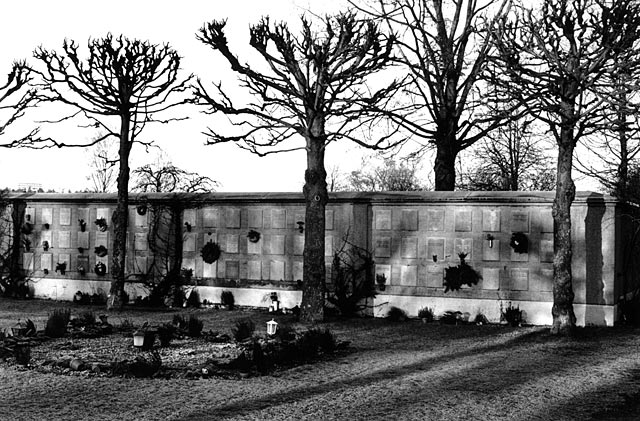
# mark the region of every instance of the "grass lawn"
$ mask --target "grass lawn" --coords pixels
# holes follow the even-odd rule
[[[145,379],[95,376],[89,373],[65,375],[41,372],[16,366],[12,361],[0,362],[0,420],[103,420],[310,419],[531,420],[640,419],[640,328],[581,328],[575,338],[556,338],[549,335],[546,327],[515,328],[492,325],[457,325],[424,324],[415,320],[395,323],[380,319],[330,320],[322,325],[331,329],[339,339],[351,341],[351,352],[331,359],[278,371],[266,376],[244,378],[170,379]],[[108,315],[114,325],[127,318],[135,324],[170,322],[175,314],[197,314],[204,322],[204,329],[229,333],[237,318],[252,317],[261,333],[270,314],[258,311],[188,310],[147,311],[129,309]],[[41,330],[50,312],[57,308],[71,308],[74,314],[89,310],[101,313],[103,308],[40,300],[24,301],[0,299],[0,328],[8,328],[21,319],[31,318]],[[279,323],[293,323],[292,315],[275,317]],[[114,347],[128,346],[114,342]]]

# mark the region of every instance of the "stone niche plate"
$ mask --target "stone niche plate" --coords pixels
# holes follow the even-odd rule
[[[529,232],[529,210],[513,210],[511,213],[511,228],[512,232],[525,232],[523,233]]]
[[[374,210],[374,228],[377,230],[391,230],[391,210]]]
[[[444,273],[444,269],[442,266],[433,264],[435,265],[427,265],[427,287],[441,288],[443,285]]]
[[[496,232],[500,231],[500,221],[501,213],[499,209],[484,209],[482,213],[482,230],[489,232]]]
[[[281,208],[271,209],[271,225],[270,225],[272,229],[282,229],[286,228],[286,210]]]
[[[253,280],[260,280],[262,277],[262,262],[259,260],[249,260],[247,265],[248,275],[247,274],[248,279]]]
[[[248,212],[248,224],[249,228],[262,228],[263,222],[263,213],[262,209],[249,209]]]
[[[219,227],[219,210],[215,208],[206,208],[202,210],[203,220],[203,227]]]
[[[500,240],[494,239],[491,240],[485,239],[483,241],[483,260],[488,261],[500,261]]]
[[[418,211],[413,209],[403,209],[401,215],[401,229],[408,231],[416,231],[418,228]]]
[[[69,208],[60,208],[59,211],[59,223],[62,227],[63,226],[71,225],[71,209]]]
[[[514,268],[510,270],[511,288],[513,290],[521,291],[525,291],[529,289],[529,273],[528,269],[518,268]]]
[[[374,253],[374,257],[387,257],[387,258],[391,256],[391,237],[377,237],[374,241],[375,246]]]
[[[455,226],[455,231],[460,232],[467,232],[472,230],[472,211],[468,209],[454,209]]]
[[[454,238],[454,250],[455,258],[459,258],[460,254],[462,253],[466,254],[465,261],[469,261],[473,260],[473,238]]]
[[[445,214],[443,209],[428,209],[427,212],[427,231],[444,231],[444,222]]]
[[[417,258],[418,241],[417,237],[403,237],[401,244],[401,252],[402,258],[414,259]]]
[[[482,289],[489,290],[498,290],[500,286],[500,268],[482,268]]]
[[[442,261],[445,259],[444,254],[445,243],[445,239],[441,238],[427,238],[427,259],[437,262],[438,261]]]
[[[402,265],[400,268],[400,285],[405,286],[417,286],[417,265]]]
[[[285,272],[285,261],[278,261],[272,260],[269,264],[269,279],[273,281],[280,281],[284,280]]]

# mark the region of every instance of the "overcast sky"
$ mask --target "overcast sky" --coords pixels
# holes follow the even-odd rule
[[[183,58],[184,74],[195,73],[205,81],[218,81],[229,75],[228,66],[210,48],[196,40],[195,33],[206,22],[216,19],[228,18],[227,36],[240,57],[249,60],[253,57],[248,47],[248,27],[262,16],[269,15],[275,20],[297,21],[299,15],[308,10],[318,14],[333,13],[346,5],[344,0],[327,0],[323,1],[299,0],[168,1],[112,0],[105,2],[33,0],[24,0],[20,2],[5,2],[0,19],[0,74],[6,75],[15,59],[25,59],[37,65],[31,54],[36,46],[59,50],[65,38],[76,40],[84,53],[88,37],[102,37],[108,33],[146,40],[156,43],[169,43]],[[148,127],[143,133],[144,138],[154,140],[177,166],[206,175],[222,183],[221,191],[300,191],[303,183],[305,160],[303,152],[259,158],[232,145],[204,146],[205,137],[202,133],[206,128],[208,120],[203,116],[195,116],[191,120],[155,129]],[[60,150],[0,150],[0,185],[13,187],[22,182],[41,183],[45,189],[76,190],[89,186],[86,177],[90,171],[86,164],[87,152],[76,148]],[[327,166],[338,164],[347,170],[357,167],[362,152],[353,147],[343,148],[333,145],[328,149]],[[132,168],[153,161],[157,153],[154,149],[148,153],[136,145],[132,153]],[[69,137],[89,138],[93,133],[79,129]]]

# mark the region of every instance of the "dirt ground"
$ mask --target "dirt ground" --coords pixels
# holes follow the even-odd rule
[[[341,340],[351,341],[352,351],[335,359],[278,371],[270,375],[240,379],[143,379],[43,373],[6,363],[0,365],[0,420],[208,420],[213,419],[256,420],[338,419],[353,420],[399,419],[442,420],[585,420],[640,419],[640,329],[627,327],[581,329],[575,338],[552,338],[545,327],[514,328],[494,325],[458,325],[424,324],[416,320],[395,323],[377,318],[326,322]],[[70,307],[75,314],[90,307],[47,301],[17,301],[0,299],[0,328],[10,327],[19,319],[33,319],[41,330],[48,314],[55,308]],[[205,330],[229,331],[236,319],[249,316],[261,327],[270,317],[266,312],[193,310],[205,323]],[[136,324],[170,321],[177,310],[155,311],[126,310],[109,316],[114,325],[126,318]],[[277,316],[278,323],[292,322],[291,316]]]

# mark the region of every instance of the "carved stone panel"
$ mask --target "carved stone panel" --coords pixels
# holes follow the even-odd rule
[[[460,232],[467,232],[472,230],[472,211],[468,209],[455,209],[454,212],[454,221],[455,231]]]
[[[53,222],[53,209],[51,208],[42,208],[41,211],[41,223],[44,224],[50,224],[50,226]]]
[[[208,278],[216,278],[217,276],[217,262],[210,264],[203,261],[203,277]]]
[[[325,257],[329,257],[333,256],[333,250],[334,246],[333,241],[333,236],[325,236]]]
[[[186,224],[188,223],[190,226],[194,227],[197,225],[196,220],[196,210],[194,209],[185,209],[183,213],[183,223]]]
[[[540,231],[544,233],[553,233],[553,218],[551,209],[541,209],[539,215],[540,213]]]
[[[35,267],[34,260],[34,253],[24,253],[23,255],[23,259],[22,266],[24,270],[29,271],[34,271]]]
[[[229,261],[225,261],[225,278],[230,279],[238,279],[239,277],[239,262],[237,261],[231,261],[227,260]]]
[[[62,226],[66,226],[71,225],[71,208],[65,208],[67,207],[63,208],[59,208],[59,224]]]
[[[224,250],[227,253],[238,253],[239,249],[239,235],[235,234],[227,234],[226,237],[226,242]]]
[[[511,213],[511,228],[512,232],[529,232],[529,211],[525,210],[513,210]]]
[[[269,270],[270,270],[269,279],[273,281],[279,281],[284,280],[285,266],[285,261],[275,261],[271,260]]]
[[[285,251],[285,235],[269,235],[269,254],[276,255],[284,255]]]
[[[473,238],[454,238],[454,257],[457,258],[459,257],[461,253],[467,254],[464,260],[469,261],[473,260]]]
[[[483,260],[488,261],[500,261],[500,240],[494,239],[490,240],[484,239],[483,242]]]
[[[441,261],[445,261],[444,247],[445,249],[445,239],[441,238],[427,238],[427,258],[435,262]]]
[[[375,246],[374,253],[374,257],[391,257],[391,237],[377,237],[374,241]]]
[[[84,249],[88,249],[89,247],[89,232],[77,232],[77,237],[78,247],[82,247]]]
[[[203,220],[203,227],[219,227],[219,210],[216,208],[206,208],[202,210]]]
[[[248,279],[253,280],[258,280],[262,279],[262,262],[259,260],[249,260],[248,263]]]
[[[418,211],[411,209],[402,210],[401,219],[401,230],[416,231],[418,228]]]
[[[549,263],[553,262],[554,258],[554,239],[544,239],[540,241],[540,251],[539,249],[540,262],[545,262]]]
[[[427,231],[444,231],[444,222],[445,214],[443,209],[429,209],[427,212]]]
[[[400,285],[405,286],[417,286],[417,265],[402,265],[401,268]]]
[[[302,281],[303,277],[303,263],[301,262],[294,262],[293,265],[293,279],[294,281],[298,281],[298,280]]]
[[[50,253],[44,253],[39,257],[41,257],[40,262],[40,270],[45,270],[51,271],[52,269],[52,254]]]
[[[401,244],[401,256],[404,258],[414,259],[417,258],[418,241],[417,237],[403,237]]]
[[[134,233],[134,249],[137,251],[145,251],[149,248],[148,247],[147,233],[142,232],[144,233]],[[186,250],[186,246],[189,238],[188,236],[185,240],[185,245],[183,246]]]
[[[332,210],[325,210],[325,230],[334,230],[334,211]]]
[[[263,213],[262,209],[249,209],[248,212],[248,222],[249,228],[262,228],[263,222]]]
[[[514,268],[510,270],[511,286],[512,290],[524,291],[528,290],[529,286],[529,274],[528,269]]]
[[[70,239],[71,234],[70,231],[58,231],[57,235],[58,237],[58,247],[63,249],[70,248],[71,246],[71,237]]]
[[[286,212],[284,208],[271,209],[271,229],[282,229],[286,228]]]
[[[489,290],[498,290],[500,287],[500,268],[482,268],[482,279],[481,281],[482,289]]]
[[[433,264],[427,266],[427,287],[441,288],[443,285],[444,274],[444,270],[442,266]]]
[[[483,231],[492,232],[496,232],[500,231],[500,221],[501,213],[499,209],[484,209],[482,213],[482,220],[483,228],[482,226]]]
[[[227,208],[225,214],[225,224],[227,228],[240,228],[241,221],[240,218],[240,209],[236,208]]]
[[[299,256],[303,256],[305,238],[303,234],[295,234],[293,240],[294,255]]]
[[[247,237],[246,242],[247,240],[247,253],[250,254],[262,254],[262,242],[263,244],[262,237],[259,241],[255,242],[250,241]]]

